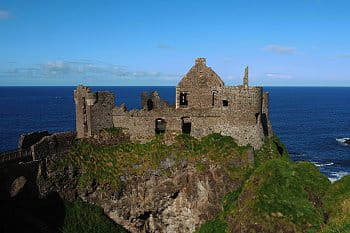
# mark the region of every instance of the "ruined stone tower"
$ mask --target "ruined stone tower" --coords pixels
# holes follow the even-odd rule
[[[78,138],[90,137],[99,130],[103,128],[108,128],[113,127],[112,114],[112,110],[114,106],[114,97],[112,93],[108,92],[91,92],[90,88],[81,85],[80,84],[74,92],[74,97],[76,108],[76,129]]]
[[[253,87],[248,85],[248,66],[245,70],[242,85],[234,86],[226,86],[222,80],[211,68],[207,67],[205,58],[197,58],[193,66],[177,85],[175,106],[171,106],[160,98],[157,92],[141,93],[141,103],[142,109],[127,111],[125,104],[119,107],[114,105],[114,99],[113,94],[106,92],[100,92],[92,93],[88,87],[78,86],[74,93],[76,106],[76,116],[77,132],[79,138],[91,136],[102,128],[115,127],[121,127],[128,131],[132,139],[146,141],[150,139],[156,134],[163,133],[167,136],[172,137],[182,133],[187,133],[198,138],[211,133],[219,133],[233,137],[241,145],[249,144],[256,148],[260,148],[265,138],[273,135],[268,113],[268,93],[264,92],[262,87]]]

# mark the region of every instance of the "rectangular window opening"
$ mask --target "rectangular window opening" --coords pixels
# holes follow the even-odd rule
[[[229,103],[228,100],[222,100],[222,105],[223,107],[227,107]]]
[[[180,94],[180,106],[187,106],[188,105],[187,94],[188,93],[182,92]]]

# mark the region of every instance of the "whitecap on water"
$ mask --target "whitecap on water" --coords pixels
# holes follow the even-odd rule
[[[350,138],[340,138],[335,140],[342,144],[347,146],[349,145],[345,143],[346,140],[350,140]]]
[[[333,162],[329,162],[323,163],[310,161],[316,166],[318,167],[331,166],[335,164]]]
[[[330,173],[330,177],[328,177],[328,178],[332,183],[340,179],[344,176],[349,174],[349,172],[341,171],[337,172],[332,172]]]

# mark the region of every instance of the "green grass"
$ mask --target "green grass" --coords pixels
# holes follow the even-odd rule
[[[235,208],[232,212],[233,222],[241,226],[237,229],[248,228],[257,229],[262,232],[273,232],[281,229],[287,232],[291,231],[318,232],[323,224],[323,214],[320,201],[330,184],[327,178],[322,174],[318,170],[315,166],[308,162],[295,163],[283,158],[271,160],[266,162],[256,169],[249,179],[247,180],[239,197],[239,208]]]
[[[209,164],[218,164],[223,166],[233,179],[241,179],[242,170],[246,170],[250,166],[247,162],[248,152],[252,150],[251,146],[240,147],[231,137],[223,136],[219,134],[211,134],[198,140],[188,135],[183,134],[178,136],[172,145],[166,145],[163,137],[159,136],[144,144],[133,142],[125,142],[110,146],[98,146],[85,143],[81,143],[74,148],[61,162],[61,167],[71,166],[79,168],[81,172],[80,181],[80,185],[84,186],[88,185],[92,182],[97,182],[103,190],[116,189],[121,185],[119,177],[124,174],[136,175],[140,175],[149,170],[157,169],[161,161],[170,156],[174,157],[179,161],[184,159],[195,164],[195,167],[200,171],[208,170]]]
[[[295,163],[284,157],[276,159],[268,160],[262,163],[247,175],[247,179],[239,189],[229,193],[224,198],[222,204],[222,210],[215,219],[207,222],[200,227],[198,232],[287,232],[319,232],[324,225],[324,210],[322,202],[322,198],[325,194],[330,186],[330,182],[313,164],[306,162],[301,162]]]
[[[119,136],[123,134],[123,128],[117,127],[113,127],[111,128],[107,128],[100,130],[103,131],[107,132],[115,136]]]
[[[266,161],[268,161],[272,159],[280,158],[282,157],[287,158],[289,157],[287,149],[285,146],[275,134],[270,138],[264,140],[266,141],[260,149],[256,151],[255,156],[256,154],[255,162],[255,166],[259,166]]]
[[[227,224],[225,221],[220,218],[216,218],[216,219],[208,221],[205,223],[201,225],[201,227],[194,233],[224,233],[226,232]]]
[[[97,146],[84,143],[80,144],[66,156],[61,165],[78,167],[81,172],[80,184],[84,186],[94,181],[106,190],[119,188],[123,186],[118,177],[124,174],[141,175],[149,170],[158,169],[161,161],[170,156],[176,159],[179,165],[183,159],[193,164],[199,172],[204,172],[213,164],[220,165],[234,181],[241,183],[240,189],[230,191],[222,200],[222,211],[212,220],[206,222],[196,231],[197,233],[216,232],[238,232],[242,231],[255,232],[319,232],[330,233],[350,232],[350,177],[345,177],[331,185],[327,178],[312,164],[307,162],[293,162],[288,159],[288,151],[276,136],[266,140],[260,150],[254,152],[255,160],[254,164],[247,163],[249,154],[254,150],[249,146],[238,146],[233,138],[216,134],[211,134],[199,140],[185,134],[177,136],[173,145],[166,145],[162,135],[145,144],[134,142],[125,142],[110,146]],[[167,169],[160,174],[167,174]],[[329,216],[328,220],[325,216]]]
[[[350,176],[346,176],[341,179],[333,183],[328,189],[326,194],[323,199],[325,209],[328,217],[327,226],[323,229],[322,233],[337,233],[350,232]]]
[[[86,203],[80,200],[73,202],[65,202],[65,216],[64,221],[61,232],[64,233],[124,233],[128,232],[123,228],[116,224],[106,216],[101,208],[91,204]]]

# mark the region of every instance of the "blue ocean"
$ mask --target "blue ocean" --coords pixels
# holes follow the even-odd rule
[[[350,173],[350,147],[343,143],[344,139],[350,137],[350,87],[264,87],[266,91],[270,92],[270,116],[274,130],[287,147],[292,159],[297,161],[304,160],[313,162],[325,174],[332,180],[338,179],[344,175]],[[75,126],[75,113],[73,95],[74,87],[0,87],[0,152],[16,148],[18,137],[23,133],[41,130],[47,130],[51,132],[74,130]],[[115,94],[117,104],[126,103],[128,109],[140,108],[140,92],[157,90],[162,98],[173,104],[175,97],[175,87],[112,87],[92,87],[93,91],[102,90],[109,90]]]

